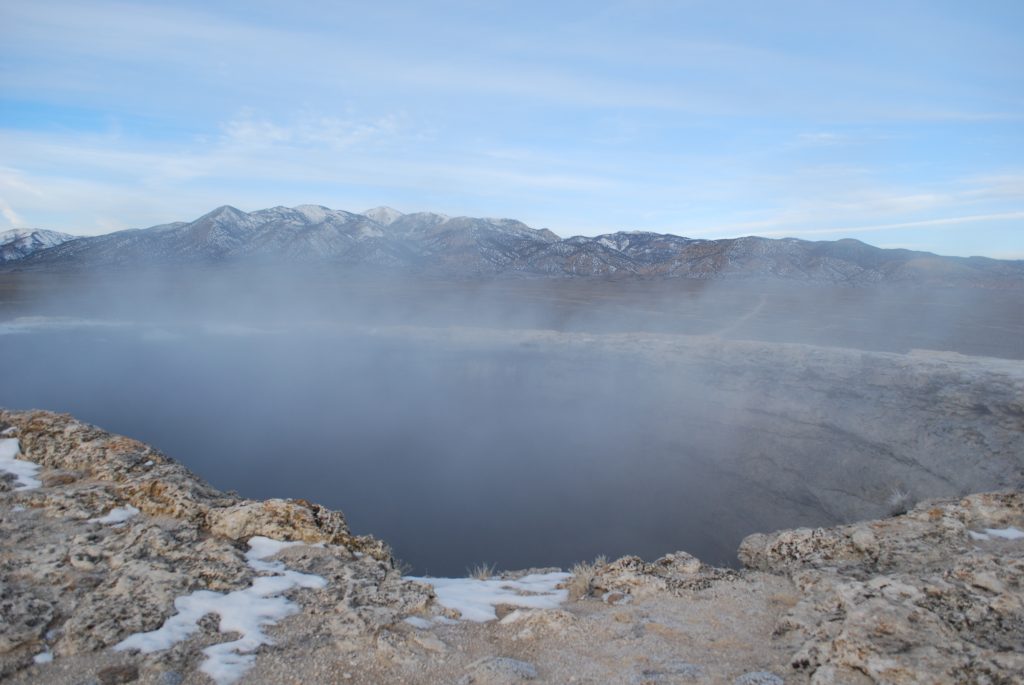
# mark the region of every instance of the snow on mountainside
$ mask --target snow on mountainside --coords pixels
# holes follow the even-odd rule
[[[363,215],[375,221],[382,226],[387,226],[393,223],[404,215],[400,212],[389,207],[382,206],[364,211]]]
[[[943,257],[929,253],[877,248],[855,240],[817,241],[752,237],[706,240],[638,231],[562,239],[548,229],[534,229],[514,219],[455,217],[430,212],[402,213],[387,207],[377,207],[358,214],[316,205],[301,205],[293,208],[275,207],[247,213],[230,206],[222,206],[195,220],[62,242],[70,237],[43,231],[15,236],[13,244],[30,246],[3,249],[7,269],[67,267],[78,268],[224,262],[241,260],[271,262],[326,262],[352,266],[385,267],[457,276],[516,274],[540,276],[601,276],[632,275],[648,277],[719,278],[779,278],[817,282],[861,284],[892,281],[1024,286],[1024,261]]]
[[[37,229],[15,229],[0,232],[0,262],[12,261],[20,259],[35,252],[58,245],[76,238],[72,235],[53,231]]]

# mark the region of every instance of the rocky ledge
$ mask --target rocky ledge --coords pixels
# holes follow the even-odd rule
[[[0,680],[57,684],[289,682],[509,683],[518,681],[600,683],[1022,683],[1024,677],[1024,497],[1021,492],[988,493],[922,503],[902,516],[830,529],[804,529],[750,536],[741,545],[742,572],[713,568],[680,551],[650,563],[634,557],[580,566],[564,584],[568,599],[557,608],[534,608],[528,582],[510,575],[474,583],[520,589],[493,607],[494,621],[468,622],[438,589],[402,576],[384,543],[351,533],[342,515],[305,501],[252,501],[219,492],[153,448],[54,413],[0,411]]]

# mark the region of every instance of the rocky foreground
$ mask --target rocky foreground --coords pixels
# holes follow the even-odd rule
[[[465,621],[428,585],[402,577],[385,544],[351,534],[342,515],[304,501],[250,501],[212,489],[182,466],[146,445],[49,412],[0,412],[0,492],[0,679],[10,683],[109,684],[389,682],[416,683],[694,683],[1024,683],[1024,492],[1001,492],[925,502],[902,516],[828,529],[802,529],[748,537],[741,546],[742,572],[713,568],[680,551],[649,563],[633,557],[578,568],[564,584],[568,599],[557,608],[529,609],[530,596],[494,607],[495,621]]]

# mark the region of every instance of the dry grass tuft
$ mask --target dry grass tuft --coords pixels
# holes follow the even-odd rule
[[[467,570],[468,577],[479,580],[487,580],[494,576],[496,572],[496,564],[491,564],[481,563]]]
[[[893,487],[887,502],[889,509],[890,515],[895,516],[905,514],[913,507],[914,499],[909,491],[897,487]]]
[[[413,572],[414,568],[411,564],[403,560],[392,557],[392,568],[398,571],[401,576],[408,576]]]
[[[569,592],[569,600],[576,601],[590,595],[593,580],[598,569],[606,564],[608,559],[602,555],[595,558],[593,562],[580,562],[575,564],[570,570],[571,576],[567,583],[567,588]]]

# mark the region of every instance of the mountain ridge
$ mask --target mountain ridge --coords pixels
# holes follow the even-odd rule
[[[54,237],[23,244],[17,252],[0,241],[6,269],[95,268],[245,261],[300,263],[322,262],[459,276],[613,277],[624,276],[713,279],[759,277],[834,283],[867,284],[888,281],[947,282],[987,285],[1024,285],[1024,260],[1000,260],[983,257],[947,257],[919,251],[879,248],[850,238],[833,241],[808,241],[795,238],[772,239],[753,236],[722,239],[701,239],[644,231],[620,231],[591,237],[577,235],[563,239],[548,229],[535,229],[515,219],[458,217],[429,212],[403,213],[388,207],[378,207],[356,213],[308,204],[291,208],[279,206],[248,212],[224,204],[190,222],[179,222],[88,237],[37,231]]]
[[[0,263],[17,260],[43,249],[61,244],[77,237],[66,233],[41,229],[12,229],[10,230],[0,231]]]

